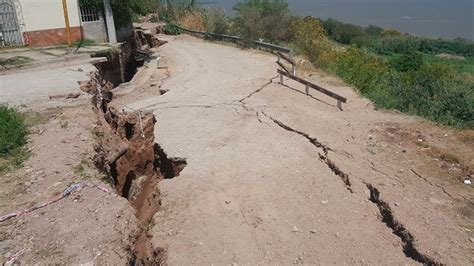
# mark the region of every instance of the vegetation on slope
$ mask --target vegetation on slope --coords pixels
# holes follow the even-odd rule
[[[185,27],[203,31],[239,35],[249,39],[264,39],[271,42],[288,44],[306,56],[316,65],[336,74],[357,88],[361,94],[369,98],[378,106],[421,116],[440,123],[452,126],[474,128],[474,42],[461,39],[452,40],[432,39],[404,34],[392,29],[384,29],[373,25],[362,27],[345,23],[332,19],[322,20],[311,17],[295,17],[290,15],[287,2],[283,0],[243,0],[235,5],[236,16],[232,18],[226,17],[221,10],[198,8],[185,1],[166,10],[160,9],[158,13],[161,19],[178,23]],[[456,60],[435,56],[440,53],[457,56]]]

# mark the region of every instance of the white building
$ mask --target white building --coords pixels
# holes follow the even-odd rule
[[[106,25],[102,12],[79,6],[78,0],[66,0],[64,5],[63,0],[0,0],[0,46],[15,45],[24,45],[39,46],[61,44],[67,44],[69,40],[73,42],[83,39],[91,39],[97,42],[108,42],[108,37]],[[67,29],[67,24],[69,24],[69,32]]]

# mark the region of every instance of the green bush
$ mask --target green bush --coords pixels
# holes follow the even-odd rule
[[[419,69],[423,64],[423,54],[418,52],[412,51],[395,57],[394,58],[391,62],[391,64],[396,70],[400,72],[415,71]]]
[[[23,115],[14,109],[4,105],[0,105],[0,155],[10,155],[19,148],[23,146],[26,142],[26,132],[25,119]]]
[[[172,23],[167,23],[165,26],[164,31],[165,29],[165,34],[172,35],[177,35],[181,34],[181,30],[176,24]]]
[[[447,53],[466,56],[464,57],[470,57],[474,56],[474,42],[461,39],[450,40],[438,39],[433,39],[403,35],[404,36],[389,36],[377,38],[370,38],[368,43],[364,46],[379,54],[406,53],[412,51],[417,51],[425,53]]]
[[[397,109],[406,113],[419,115],[434,121],[451,126],[474,128],[474,83],[460,78],[454,69],[447,65],[428,63],[420,63],[418,56],[406,55],[406,64],[402,64],[402,69],[398,70],[385,60],[361,49],[352,47],[343,52],[339,52],[331,66],[332,70],[346,81],[359,89],[361,93],[369,98],[378,106],[391,109]]]
[[[323,27],[321,21],[315,18],[311,17],[307,17],[302,20],[296,21],[292,26],[292,30],[291,30],[294,34],[292,38],[293,43],[296,44],[299,49],[308,56],[309,59],[315,64],[319,66],[325,65],[326,61],[325,55],[330,49],[330,44],[327,38]]]

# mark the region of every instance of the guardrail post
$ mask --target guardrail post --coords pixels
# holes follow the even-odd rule
[[[305,87],[305,91],[306,95],[309,95],[309,87],[307,84]]]
[[[281,55],[277,54],[277,62],[280,62],[280,56]]]
[[[340,111],[343,111],[342,106],[341,100],[340,102],[338,99],[337,103],[337,107],[338,107]]]
[[[293,65],[292,68],[292,72],[293,76],[296,76],[296,65]]]
[[[283,81],[283,76],[284,75],[280,74],[280,84],[284,84]]]

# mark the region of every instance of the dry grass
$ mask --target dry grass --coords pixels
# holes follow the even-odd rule
[[[194,11],[187,11],[180,19],[179,23],[182,27],[199,31],[206,31],[205,21],[204,20],[200,12]]]

